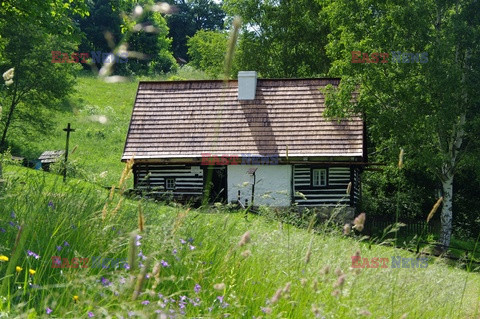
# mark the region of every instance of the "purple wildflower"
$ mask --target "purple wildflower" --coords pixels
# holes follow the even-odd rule
[[[0,228],[0,232],[4,233],[7,231],[3,228]]]
[[[13,210],[10,215],[13,220],[14,218],[15,220],[16,216],[14,212]]]
[[[181,244],[186,244],[186,241],[184,239],[180,239]]]
[[[139,257],[143,260],[147,259],[146,258],[146,257],[142,252],[141,250],[139,254],[138,253],[138,257]]]
[[[172,253],[175,255],[176,253],[177,255],[177,249],[173,249]]]
[[[52,201],[49,201],[48,206],[49,207],[53,209],[55,208],[55,207]]]
[[[89,318],[94,317],[94,313],[90,311],[88,313],[88,317],[91,317]]]
[[[129,264],[127,263],[125,263],[123,267],[125,268],[123,269],[129,270],[130,268]]]
[[[200,292],[201,288],[202,287],[198,284],[196,284],[194,288],[195,293],[199,294],[198,293]]]
[[[46,310],[46,314],[49,314],[53,312],[53,310],[51,308],[47,307]]]
[[[191,245],[189,245],[190,250],[194,250],[195,248],[195,246]]]
[[[32,256],[36,259],[39,259],[40,257],[39,255],[29,250],[27,250],[27,252],[28,256]]]
[[[121,284],[125,284],[126,283],[126,279],[124,277],[120,277],[119,283],[120,281]]]
[[[150,302],[151,301],[145,300],[141,302],[143,305],[148,305]]]
[[[61,251],[62,247],[63,246],[56,246],[57,250],[60,251]]]
[[[64,241],[64,246],[67,247],[65,246],[70,246],[68,242],[66,241]]]
[[[140,262],[139,264],[139,268],[143,268],[144,266],[144,264]]]
[[[136,246],[140,246],[141,244],[140,239],[142,239],[142,236],[140,235],[136,235]]]
[[[102,285],[107,286],[109,286],[111,283],[109,280],[103,277],[102,276],[101,281]]]
[[[12,221],[10,221],[9,224],[13,227],[15,227],[15,223]]]
[[[163,267],[169,267],[169,264],[165,261],[162,259],[161,262],[160,262]]]
[[[225,297],[221,296],[217,296],[217,300],[218,299],[220,303],[223,303],[223,298]]]
[[[134,311],[130,311],[129,313],[128,311],[128,316],[131,317],[135,315],[135,312]]]

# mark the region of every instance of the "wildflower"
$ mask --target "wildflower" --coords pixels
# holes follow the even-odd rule
[[[361,310],[359,313],[359,315],[366,316],[371,316],[371,313],[367,310],[363,309],[365,310]]]
[[[3,228],[0,228],[0,232],[4,233],[7,231]]]
[[[94,317],[94,313],[90,311],[89,310],[88,315],[89,318]]]
[[[245,232],[242,236],[241,239],[238,244],[239,246],[243,246],[248,243],[249,243],[251,239],[250,232],[251,231],[249,231]]]
[[[141,250],[139,254],[138,253],[138,257],[139,257],[143,260],[147,259],[146,258],[146,257],[142,252]]]
[[[16,218],[16,216],[13,210],[10,215],[11,218],[14,219]]]
[[[220,303],[223,303],[223,298],[225,297],[221,296],[217,296],[217,301],[218,299]]]
[[[341,288],[343,285],[345,281],[345,276],[347,275],[342,275],[338,277],[337,281],[334,285],[333,287],[336,288]]]
[[[12,221],[9,222],[10,226],[15,227],[15,223]]]
[[[40,257],[39,255],[29,250],[27,250],[27,254],[28,256],[32,256],[36,259],[39,259]]]
[[[343,230],[344,235],[349,235],[349,234],[351,231],[351,225],[347,223],[347,224],[344,225]]]
[[[4,81],[8,81],[12,79],[14,76],[14,68],[10,68],[10,69],[3,73],[3,77]]]
[[[130,268],[129,264],[127,263],[125,263],[123,267],[125,268],[123,269],[129,270]]]
[[[216,290],[224,290],[225,288],[225,284],[223,283],[218,283],[216,284],[212,287]]]
[[[242,257],[246,257],[245,258],[250,256],[251,255],[251,251],[250,250],[246,250],[241,253]]]
[[[169,264],[165,261],[162,259],[161,262],[160,262],[163,267],[169,267]]]
[[[53,312],[53,310],[51,308],[47,307],[46,310],[46,314],[49,314]]]
[[[343,273],[341,269],[337,267],[335,270],[335,273],[338,277],[342,275]]]
[[[31,274],[32,276],[37,272],[33,269],[29,269],[30,276]]]
[[[74,302],[76,303],[79,299],[78,295],[74,295],[73,298]]]
[[[202,287],[198,284],[195,284],[194,290],[196,294],[197,293],[198,294],[200,292],[201,288]]]
[[[65,247],[70,246],[68,242],[66,241],[64,241],[64,245]]]
[[[195,248],[195,246],[191,245],[189,245],[190,250],[194,250]]]
[[[365,213],[361,213],[361,214],[357,216],[354,220],[354,224],[353,228],[357,229],[358,231],[362,231],[364,227],[364,224],[366,219],[366,215]]]
[[[49,201],[48,206],[49,207],[53,209],[54,209],[55,206],[54,205],[52,201]]]
[[[324,267],[321,272],[323,275],[327,275],[328,274],[330,270],[330,265],[329,267],[328,265]]]
[[[180,239],[181,244],[186,244],[186,241],[184,239]]]
[[[266,314],[271,314],[272,310],[270,307],[261,307],[261,311]]]
[[[103,277],[102,276],[101,281],[102,285],[105,286],[109,286],[111,283],[109,280]]]
[[[177,255],[177,249],[173,249],[172,253],[175,255],[176,253]]]
[[[283,290],[282,288],[279,288],[271,299],[270,301],[273,305],[274,304],[279,301],[279,300],[281,297]]]
[[[8,261],[9,259],[7,256],[1,255],[0,256],[0,261]]]
[[[16,272],[18,272],[18,273],[22,271],[24,269],[22,267],[18,266],[16,266],[15,270],[16,268]]]
[[[141,302],[143,305],[148,305],[150,302],[151,301],[145,300]]]
[[[63,246],[56,246],[57,251],[61,251],[62,247]]]

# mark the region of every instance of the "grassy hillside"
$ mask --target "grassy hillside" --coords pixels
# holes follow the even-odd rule
[[[318,226],[315,233],[295,228],[261,216],[249,216],[247,221],[242,213],[229,213],[222,207],[204,211],[190,210],[178,205],[170,206],[124,200],[118,194],[109,198],[108,191],[83,181],[72,179],[65,185],[54,175],[8,165],[5,169],[6,191],[0,195],[0,261],[0,317],[9,312],[11,316],[71,318],[108,317],[113,318],[200,318],[358,318],[364,316],[375,318],[479,318],[480,275],[445,265],[441,260],[430,260],[427,268],[390,268],[367,269],[351,270],[351,257],[358,251],[365,258],[398,256],[415,257],[402,250],[374,245],[370,248],[356,236],[344,237],[338,229]],[[73,257],[89,258],[88,268],[52,268],[52,256],[58,256],[71,262]],[[106,269],[92,267],[92,259],[100,255]],[[125,259],[114,266],[103,258]],[[141,213],[144,222],[138,220]]]
[[[154,78],[132,78],[129,82],[113,83],[107,83],[96,77],[86,74],[78,77],[75,89],[63,111],[55,113],[54,127],[48,134],[37,136],[27,142],[23,140],[21,136],[12,136],[8,137],[21,149],[16,155],[26,156],[32,159],[37,157],[45,150],[55,150],[65,149],[65,141],[66,135],[63,130],[69,121],[76,131],[71,134],[70,150],[77,146],[76,150],[70,157],[72,163],[76,164],[77,176],[82,176],[91,181],[104,185],[111,185],[118,178],[124,165],[120,162],[139,80],[170,80],[193,79],[205,79],[206,75],[185,66],[177,74]]]

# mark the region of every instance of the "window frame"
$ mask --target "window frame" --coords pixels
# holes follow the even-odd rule
[[[329,171],[327,167],[312,167],[311,170],[311,187],[320,188],[324,188],[328,187],[329,183],[329,179],[328,176]],[[325,184],[323,185],[321,185],[321,172],[319,178],[320,183],[319,185],[315,185],[314,182],[314,177],[315,171],[324,171],[325,173]]]
[[[172,177],[167,177],[169,178],[165,178],[165,190],[175,190],[176,188],[176,178]],[[172,181],[173,179],[173,188],[169,188],[168,185],[169,185],[169,181]]]

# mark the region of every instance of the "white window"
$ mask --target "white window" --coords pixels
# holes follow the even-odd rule
[[[313,169],[312,172],[313,179],[312,182],[313,186],[327,186],[327,169]]]
[[[168,190],[174,190],[175,188],[175,178],[167,178],[165,181],[166,187],[164,187]]]

